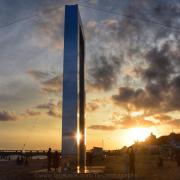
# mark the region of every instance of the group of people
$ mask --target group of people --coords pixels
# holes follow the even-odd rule
[[[55,172],[57,172],[59,167],[61,166],[61,172],[72,172],[76,171],[76,163],[74,163],[74,162],[71,158],[69,159],[67,158],[62,160],[62,159],[59,152],[57,151],[56,150],[53,154],[50,147],[47,153],[47,165],[48,171],[49,171],[53,170],[50,168],[54,168]]]
[[[51,167],[53,167],[55,170],[56,172],[58,170],[60,163],[60,155],[58,151],[55,151],[53,154],[50,147],[47,153],[48,167],[48,171],[51,171]]]
[[[133,148],[132,146],[128,148],[126,154],[125,152],[124,161],[124,172],[133,177],[135,177],[135,153]],[[60,165],[61,158],[59,157],[61,157],[58,151],[55,151],[53,154],[50,147],[47,153],[48,167],[47,167],[49,172],[50,170],[51,172],[51,168],[54,168],[56,172],[57,171]],[[68,165],[68,164],[68,162],[66,167],[68,172],[68,168],[69,167],[73,167],[74,166],[70,164],[68,167]],[[62,163],[61,161],[61,164],[63,167]]]

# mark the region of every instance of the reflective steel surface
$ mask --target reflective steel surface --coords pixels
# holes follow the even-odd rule
[[[76,5],[69,6],[69,5],[65,7],[65,18],[64,41],[64,52],[63,87],[63,93],[62,116],[62,157],[72,157],[76,160],[77,164],[81,166],[85,166],[85,153],[86,149],[85,144],[85,94],[84,71],[84,64],[85,50],[84,46],[85,44],[83,30],[78,8],[78,6]],[[78,136],[80,138],[77,144],[77,133],[79,132],[81,134]]]

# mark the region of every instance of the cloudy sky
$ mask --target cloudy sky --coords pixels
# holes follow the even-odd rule
[[[60,149],[61,139],[62,75],[63,53],[64,5],[78,3],[86,38],[86,94],[87,98],[86,109],[87,146],[88,150],[94,146],[102,146],[106,149],[114,149],[131,144],[135,140],[141,140],[151,132],[158,136],[175,132],[180,132],[180,4],[179,0],[83,0],[79,1],[67,0],[0,0],[0,124],[0,149],[46,149],[50,147]],[[136,133],[141,132],[143,136]]]

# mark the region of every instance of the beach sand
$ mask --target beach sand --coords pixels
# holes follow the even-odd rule
[[[48,173],[46,169],[46,160],[31,160],[28,165],[29,166],[17,166],[15,162],[16,161],[6,161],[0,162],[0,180],[7,180],[5,179],[12,180],[16,179],[23,180],[48,179],[80,179],[80,178],[81,177],[72,178],[72,176],[68,178],[66,177],[63,178],[60,173],[53,173],[55,172]],[[160,168],[157,167],[157,160],[158,156],[156,155],[140,154],[136,156],[136,179],[143,180],[180,180],[180,167],[177,167],[175,160],[165,160],[164,165],[164,167]],[[106,165],[105,174],[121,174],[122,157],[120,156],[108,156],[104,162],[96,161],[94,161],[92,165]],[[108,178],[106,176],[102,176],[98,178],[97,176],[97,179],[116,179],[118,178],[110,178],[108,175]],[[95,179],[93,175],[88,178],[88,176],[86,176],[82,178],[81,179]]]

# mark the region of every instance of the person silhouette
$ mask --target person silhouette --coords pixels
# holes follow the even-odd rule
[[[52,155],[51,149],[50,147],[47,153],[48,167],[48,171],[51,171],[51,167]]]
[[[29,162],[28,161],[28,156],[26,154],[25,159],[24,165],[27,166],[28,166]]]
[[[175,156],[177,164],[177,166],[180,166],[180,151],[178,149],[176,152],[176,156]]]
[[[123,173],[128,175],[129,171],[129,157],[127,151],[127,149],[124,149],[122,156],[122,171]]]
[[[135,175],[135,155],[134,150],[132,146],[131,145],[128,149],[129,161],[129,169],[130,175],[134,176],[133,177],[134,179]]]
[[[161,155],[159,155],[158,160],[158,167],[163,167],[164,163],[163,159]]]
[[[55,169],[55,171],[56,173],[59,167],[60,161],[60,153],[59,155],[58,151],[55,151],[53,159],[53,165]]]

